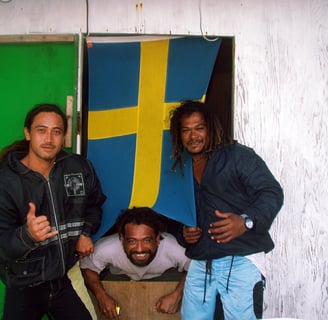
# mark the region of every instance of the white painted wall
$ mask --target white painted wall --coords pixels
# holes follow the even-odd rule
[[[235,136],[241,142],[253,147],[265,159],[275,175],[282,184],[285,192],[285,204],[272,228],[272,235],[276,243],[276,249],[268,255],[268,282],[265,294],[265,317],[292,317],[310,320],[327,320],[328,313],[328,151],[328,1],[324,0],[201,0],[146,0],[142,1],[124,0],[89,0],[89,25],[87,26],[86,1],[82,0],[1,0],[0,5],[0,35],[38,33],[71,33],[88,32],[92,34],[122,33],[173,34],[205,34],[235,37],[235,67],[234,108]]]

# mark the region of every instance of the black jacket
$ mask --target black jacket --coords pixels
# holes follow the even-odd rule
[[[102,205],[106,198],[102,192],[99,181],[90,162],[81,156],[61,151],[51,171],[47,180],[40,174],[25,167],[20,161],[25,155],[17,152],[10,153],[1,165],[0,174],[0,277],[7,287],[25,287],[64,276],[77,260],[75,252],[78,238],[82,231],[87,235],[95,234],[100,224],[102,212]],[[52,229],[60,231],[58,235],[42,242],[37,242],[32,239],[27,230],[26,223],[26,216],[29,209],[29,202],[33,202],[36,206],[36,215],[45,215],[50,222]]]
[[[261,252],[268,252],[273,249],[274,244],[269,234],[270,227],[281,207],[283,202],[283,190],[264,162],[252,149],[237,143],[224,146],[218,150],[212,152],[204,170],[200,184],[194,181],[197,216],[197,224],[202,230],[202,236],[197,244],[186,246],[186,255],[190,258],[200,260],[214,259],[226,256],[235,255],[243,256]],[[237,214],[247,214],[255,223],[255,228],[239,237],[225,244],[219,244],[212,240],[208,231],[210,223],[219,219],[213,212],[217,209],[221,212],[231,212]]]

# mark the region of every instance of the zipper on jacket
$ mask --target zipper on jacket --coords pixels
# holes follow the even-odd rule
[[[62,266],[62,275],[66,274],[65,273],[65,263],[63,253],[63,248],[61,238],[61,233],[57,219],[56,209],[55,207],[53,195],[51,185],[49,180],[48,178],[47,182],[50,198],[51,202],[52,210],[54,216],[54,220],[58,233],[58,240],[60,251]]]

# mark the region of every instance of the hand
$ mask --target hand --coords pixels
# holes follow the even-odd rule
[[[202,232],[202,230],[198,227],[190,227],[184,226],[183,229],[183,237],[185,241],[189,244],[194,244],[198,242],[201,236]]]
[[[45,215],[43,215],[36,217],[35,213],[36,211],[36,207],[34,203],[30,202],[29,205],[29,210],[26,217],[27,219],[27,229],[30,235],[35,241],[40,242],[52,237],[53,237],[58,234],[58,231],[51,231],[51,228],[50,223],[48,219]]]
[[[159,312],[172,314],[177,312],[179,308],[182,296],[181,298],[181,294],[180,297],[179,297],[175,295],[175,292],[170,293],[172,294],[168,294],[162,297],[156,302],[155,307],[158,313]]]
[[[85,283],[87,287],[93,294],[96,298],[98,303],[100,312],[104,315],[109,319],[119,319],[119,308],[117,311],[118,306],[116,301],[112,297],[108,295],[103,285],[97,272],[87,268],[85,269],[81,269]]]
[[[83,235],[80,235],[76,245],[76,250],[80,257],[81,258],[88,256],[94,251],[94,246],[93,242],[91,238]]]
[[[215,213],[217,217],[221,218],[220,220],[215,222],[211,223],[208,231],[211,235],[211,239],[216,241],[219,243],[227,243],[236,238],[240,236],[246,232],[246,229],[244,223],[244,218],[236,214],[232,213],[222,213],[218,210],[216,210]]]
[[[102,314],[106,316],[106,318],[111,319],[119,320],[119,315],[116,310],[117,305],[118,305],[116,301],[113,298],[106,294],[104,294],[100,297],[98,296],[97,298],[100,310]]]

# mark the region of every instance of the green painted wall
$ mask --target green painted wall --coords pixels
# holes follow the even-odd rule
[[[0,90],[1,94],[0,105],[0,149],[16,140],[24,138],[23,131],[23,125],[25,116],[28,110],[32,108],[35,104],[46,102],[59,104],[65,110],[67,96],[74,96],[74,110],[76,110],[78,54],[78,40],[76,37],[73,41],[63,42],[21,42],[9,43],[0,43]],[[4,285],[0,282],[0,320],[2,316],[4,294]],[[75,140],[73,137],[73,146],[72,150],[76,150]],[[73,132],[75,132],[76,122],[74,119],[73,124]]]
[[[14,140],[23,138],[23,123],[26,113],[34,104],[44,102],[57,103],[65,109],[66,103],[66,96],[72,95],[76,104],[77,62],[77,39],[75,42],[19,43],[0,43],[0,88],[1,92],[0,113],[1,134],[0,135],[0,148],[10,143]]]

